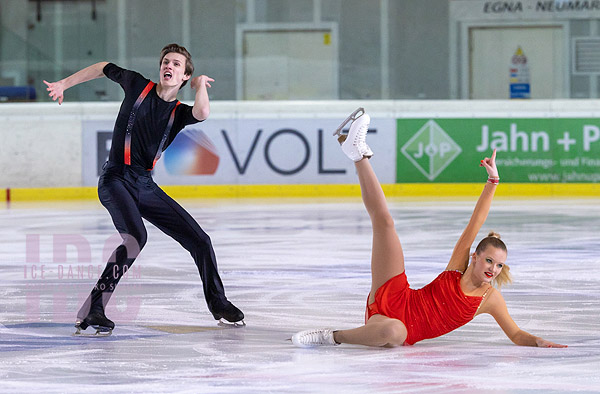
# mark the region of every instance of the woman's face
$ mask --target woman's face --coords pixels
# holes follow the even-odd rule
[[[490,283],[499,275],[503,267],[507,257],[506,251],[492,246],[487,246],[487,248],[480,252],[474,254],[474,272],[477,278],[482,280],[483,282]]]

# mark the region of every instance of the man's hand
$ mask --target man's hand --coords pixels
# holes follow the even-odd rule
[[[206,88],[211,88],[211,86],[210,82],[214,82],[214,79],[209,77],[205,75],[201,75],[192,79],[190,85],[192,89],[196,89],[196,90],[204,86],[208,87]]]
[[[62,81],[55,82],[51,83],[44,80],[43,82],[49,87],[46,89],[49,93],[49,95],[55,102],[58,98],[58,101],[59,105],[62,104],[64,96],[64,86],[62,82]]]

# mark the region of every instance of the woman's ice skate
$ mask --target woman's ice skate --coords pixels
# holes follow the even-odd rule
[[[333,134],[335,136],[337,135],[339,138],[342,134],[343,128],[351,121],[353,121],[357,119],[365,113],[364,108],[360,107],[357,109],[349,116],[343,121]]]
[[[322,346],[336,346],[340,344],[335,342],[332,330],[326,329],[313,329],[298,332],[292,336],[291,340],[294,345],[305,348],[309,347]]]
[[[336,130],[333,134],[338,136],[338,142],[341,144],[342,150],[350,159],[356,162],[361,160],[364,158],[369,158],[374,155],[370,148],[366,143],[366,137],[370,122],[370,116],[363,111],[365,110],[361,107],[354,111]],[[352,123],[347,134],[342,133],[344,127],[350,120]]]

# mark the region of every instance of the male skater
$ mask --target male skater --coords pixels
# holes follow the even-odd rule
[[[186,125],[203,121],[209,116],[210,108],[207,89],[214,80],[205,74],[191,79],[191,86],[196,92],[193,107],[180,103],[176,98],[178,92],[192,76],[194,68],[190,54],[185,48],[176,44],[169,44],[162,49],[159,62],[160,72],[158,85],[138,73],[121,68],[112,63],[100,62],[83,69],[64,79],[53,83],[44,81],[53,100],[62,103],[65,90],[80,83],[105,76],[120,84],[125,94],[114,128],[110,153],[99,180],[98,192],[101,203],[109,212],[116,227],[123,239],[123,243],[113,252],[102,275],[86,301],[78,313],[76,326],[77,332],[90,326],[97,329],[96,334],[102,333],[110,335],[115,324],[105,316],[104,309],[121,277],[125,274],[145,244],[148,237],[142,219],[144,218],[177,241],[190,252],[199,270],[208,307],[214,318],[224,324],[244,325],[244,314],[226,298],[222,282],[218,273],[215,254],[209,237],[188,212],[159,188],[152,178],[151,171],[163,152]]]

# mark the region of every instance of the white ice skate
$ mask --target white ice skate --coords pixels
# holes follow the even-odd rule
[[[354,111],[336,130],[333,134],[338,136],[338,140],[341,145],[343,152],[352,160],[356,162],[361,160],[364,158],[369,158],[373,156],[373,153],[370,148],[366,143],[366,137],[370,122],[370,116],[363,111],[365,110],[361,107]],[[353,121],[347,134],[343,134],[343,128],[351,120]]]
[[[341,136],[342,134],[343,128],[351,121],[353,121],[357,119],[364,114],[365,114],[364,107],[360,107],[357,109],[349,116],[343,121],[333,134],[335,136]]]
[[[293,335],[291,339],[292,343],[297,346],[305,348],[319,346],[335,346],[340,345],[334,341],[333,331],[328,329],[313,329],[299,332]]]

